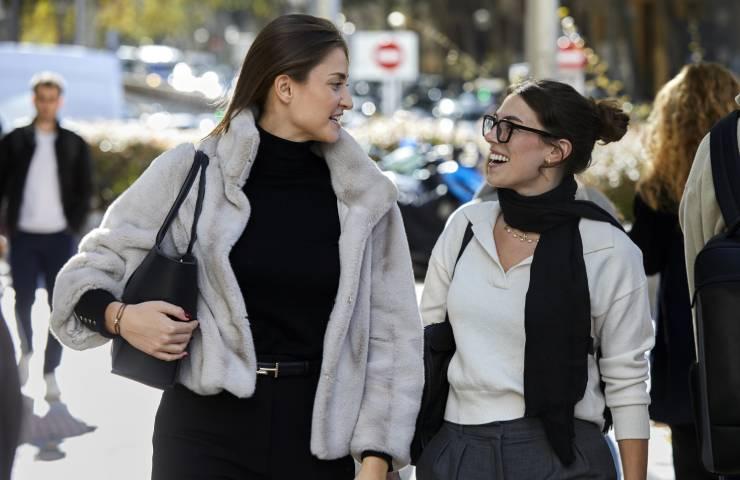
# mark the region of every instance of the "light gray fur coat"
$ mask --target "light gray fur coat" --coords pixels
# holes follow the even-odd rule
[[[392,456],[395,469],[409,462],[409,446],[413,433],[423,385],[422,328],[417,306],[409,252],[399,208],[395,205],[397,190],[344,130],[335,144],[321,144],[321,152],[329,166],[333,188],[337,196],[341,231],[339,249],[341,271],[337,294],[325,336],[323,357],[312,422],[311,451],[321,459],[332,459],[369,450],[385,452]],[[182,362],[179,381],[190,389],[204,396],[226,390],[241,398],[253,395],[256,378],[255,350],[244,300],[229,260],[229,252],[242,233],[250,215],[250,204],[242,190],[258,150],[259,138],[252,112],[244,111],[234,118],[228,132],[217,139],[209,138],[198,147],[210,156],[204,202],[194,252],[199,261],[199,326],[191,341],[189,359]],[[84,292],[103,288],[119,298],[128,279],[153,244],[157,232],[193,161],[194,146],[186,143],[164,153],[153,162],[143,175],[109,207],[101,224],[81,241],[79,251],[60,271],[53,296],[52,329],[62,343],[79,351],[104,344],[107,339],[81,324],[72,311]],[[198,185],[194,185],[165,239],[165,251],[183,253],[187,247]],[[285,291],[285,301],[290,301],[290,293]]]

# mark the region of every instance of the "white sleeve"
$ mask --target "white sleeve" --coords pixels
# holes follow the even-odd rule
[[[639,287],[613,301],[605,313],[596,319],[596,324],[601,326],[598,332],[601,349],[600,369],[601,377],[605,384],[606,405],[612,410],[616,439],[646,439],[650,437],[648,408],[650,398],[647,392],[647,382],[649,375],[649,364],[647,354],[654,345],[654,333],[649,306],[647,282],[643,282]]]
[[[462,207],[451,215],[445,228],[436,243],[431,254],[425,279],[420,306],[423,324],[427,325],[444,322],[447,309],[447,296],[456,260],[462,244],[464,233],[469,221],[463,210],[466,207]]]

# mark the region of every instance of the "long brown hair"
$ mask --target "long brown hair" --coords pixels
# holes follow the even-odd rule
[[[305,81],[310,71],[324,60],[327,55],[336,48],[341,48],[348,57],[348,47],[340,32],[331,22],[325,19],[303,14],[292,14],[281,16],[270,22],[257,36],[246,54],[235,89],[223,118],[208,136],[222,135],[228,131],[232,119],[240,112],[251,107],[257,107],[263,111],[267,95],[276,77],[285,74],[299,82]]]
[[[646,203],[655,210],[675,212],[680,202],[698,145],[714,124],[736,108],[734,97],[740,89],[740,84],[730,71],[718,64],[702,63],[684,66],[678,74],[661,88],[656,97],[643,137],[643,145],[651,165],[650,171],[638,185],[638,191]]]

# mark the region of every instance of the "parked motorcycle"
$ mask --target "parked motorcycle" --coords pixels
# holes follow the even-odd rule
[[[477,166],[480,160],[480,156],[475,145],[457,148],[445,144],[433,146],[408,142],[381,159],[379,166],[396,185],[399,191],[399,205],[407,234],[415,276],[420,280],[425,276],[432,249],[443,229],[449,215],[461,205],[473,199],[475,193],[484,181],[483,177]]]

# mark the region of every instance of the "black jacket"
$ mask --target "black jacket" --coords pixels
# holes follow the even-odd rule
[[[634,204],[635,221],[629,236],[642,251],[646,275],[660,274],[656,323],[656,342],[651,354],[651,394],[650,415],[653,420],[675,425],[692,423],[689,389],[689,368],[695,357],[690,299],[685,262],[683,238],[677,214],[673,212],[653,210],[637,193]]]
[[[92,192],[92,171],[89,147],[81,137],[74,133],[57,125],[57,137],[55,143],[55,149],[63,208],[69,230],[78,234],[83,227],[89,211]],[[35,133],[34,124],[16,129],[0,140],[0,212],[5,212],[0,224],[4,224],[10,234],[16,232],[28,171],[35,149]]]

